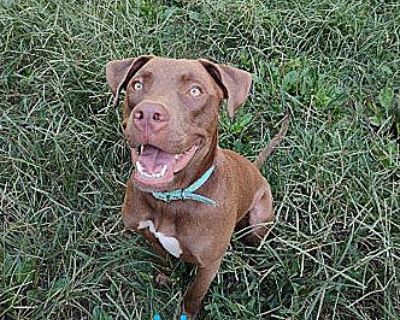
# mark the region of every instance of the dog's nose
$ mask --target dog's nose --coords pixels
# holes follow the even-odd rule
[[[143,131],[147,133],[155,133],[159,131],[166,126],[169,120],[169,115],[165,107],[161,103],[149,102],[142,102],[135,107],[133,111],[133,120],[134,124],[138,130]]]

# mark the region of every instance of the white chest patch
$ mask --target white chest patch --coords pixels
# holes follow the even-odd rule
[[[166,251],[167,251],[172,255],[176,257],[178,257],[182,254],[182,250],[178,241],[175,237],[166,236],[161,232],[156,232],[154,226],[153,221],[149,220],[144,220],[146,221],[141,221],[139,224],[138,229],[141,229],[148,228],[150,232],[154,234],[154,235],[159,241]]]

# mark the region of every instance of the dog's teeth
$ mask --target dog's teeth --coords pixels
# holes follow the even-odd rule
[[[164,165],[161,170],[159,174],[160,174],[160,177],[164,176],[166,172],[167,168],[167,165]]]
[[[136,161],[136,166],[138,170],[142,175],[143,172],[143,168],[139,161]]]
[[[180,157],[179,156],[177,153],[175,156],[175,160],[176,160]]]
[[[153,176],[156,178],[161,178],[162,176],[160,172],[159,173],[155,173]]]
[[[158,178],[156,179],[163,177],[165,174],[167,169],[167,165],[164,165],[160,171],[156,173],[149,173],[145,171],[142,165],[139,161],[136,161],[136,167],[138,172],[143,176],[147,178]]]
[[[144,145],[142,145],[144,144],[140,145],[140,154],[142,154],[144,149]]]

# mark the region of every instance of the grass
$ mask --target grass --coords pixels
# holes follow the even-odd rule
[[[171,264],[173,284],[170,289],[155,289],[151,275],[159,267],[151,262],[153,255],[142,238],[124,231],[120,215],[125,183],[131,166],[120,128],[121,110],[112,108],[110,93],[105,80],[105,65],[108,60],[149,53],[173,57],[208,57],[252,71],[254,82],[251,97],[233,122],[223,113],[221,117],[220,144],[252,158],[278,129],[283,110],[288,107],[293,115],[285,143],[262,169],[272,186],[277,218],[271,234],[259,248],[245,248],[236,235],[205,301],[203,319],[400,319],[399,121],[400,117],[400,5],[398,1],[291,0],[287,1],[236,0],[226,1],[112,1],[2,0],[0,6],[0,188],[1,192],[0,319],[150,319],[154,312],[159,312],[165,320],[178,315],[181,298],[193,270],[181,262]]]

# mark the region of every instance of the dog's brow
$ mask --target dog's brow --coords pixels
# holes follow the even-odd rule
[[[190,72],[186,72],[181,75],[181,80],[185,81],[186,80],[194,80],[195,78],[195,77],[194,73]]]
[[[142,76],[144,78],[148,78],[153,76],[153,73],[150,71],[144,71],[139,75]]]
[[[186,72],[181,75],[180,79],[182,82],[187,81],[194,81],[199,82],[200,80],[198,76],[195,75],[197,74],[190,72]]]

